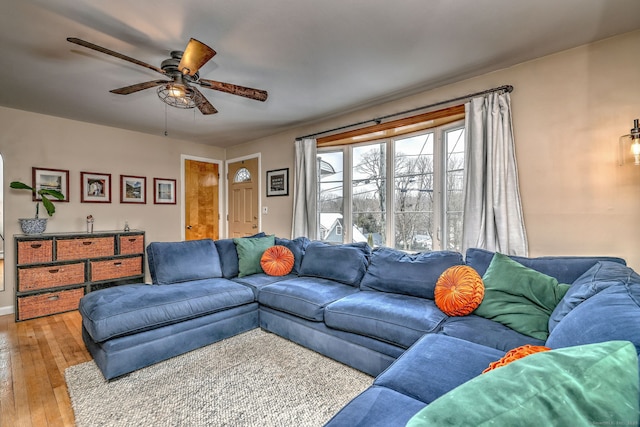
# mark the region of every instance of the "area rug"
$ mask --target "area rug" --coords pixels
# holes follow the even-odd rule
[[[65,376],[78,427],[118,426],[320,426],[327,422],[338,410],[372,383],[372,377],[273,334],[256,329],[151,366],[111,381],[106,381],[93,361],[67,368]]]

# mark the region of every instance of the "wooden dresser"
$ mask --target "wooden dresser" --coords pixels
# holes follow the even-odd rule
[[[144,282],[144,265],[145,233],[140,230],[131,230],[127,232],[110,231],[87,233],[48,233],[36,235],[15,235],[16,273],[16,322],[77,309],[80,299],[85,293],[104,288],[123,284]]]

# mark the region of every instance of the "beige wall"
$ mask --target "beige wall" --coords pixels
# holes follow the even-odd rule
[[[117,178],[121,173],[147,176],[149,189],[153,177],[180,178],[180,154],[221,160],[237,158],[260,153],[262,161],[262,180],[267,170],[290,168],[291,180],[290,197],[266,197],[263,189],[261,204],[269,208],[269,213],[262,216],[262,230],[288,237],[291,229],[293,170],[293,139],[298,136],[400,111],[505,84],[511,84],[516,88],[511,95],[521,190],[531,256],[552,255],[611,255],[624,257],[638,271],[640,266],[640,168],[617,167],[616,148],[619,136],[628,133],[634,118],[640,118],[640,103],[637,91],[640,57],[633,54],[640,45],[640,30],[447,86],[292,130],[224,150],[219,148],[8,109],[0,107],[0,150],[5,162],[5,236],[19,233],[17,218],[32,216],[34,207],[28,195],[7,191],[10,180],[31,180],[31,166],[69,169],[71,174],[71,203],[58,205],[58,212],[48,226],[48,231],[83,231],[88,213],[96,218],[96,230],[120,229],[127,219],[131,227],[147,230],[147,241],[179,240],[181,236],[180,206],[154,206],[152,202],[142,206],[123,205],[119,203]],[[111,173],[114,187],[113,204],[80,204],[80,171]],[[7,283],[4,292],[0,292],[0,310],[13,305],[14,292],[13,245],[6,244]]]
[[[611,255],[624,257],[632,267],[640,271],[640,167],[617,167],[616,150],[619,136],[628,133],[635,118],[640,118],[640,97],[637,89],[640,76],[640,56],[634,54],[640,44],[640,31],[574,49],[506,69],[343,116],[227,149],[227,158],[237,157],[256,152],[262,152],[262,171],[286,167],[293,168],[293,141],[295,137],[416,107],[509,83],[516,88],[512,94],[513,121],[522,198],[531,256],[552,255]],[[283,236],[290,233],[292,197],[265,198],[263,193],[262,204],[269,207],[269,215],[263,215],[262,229]]]
[[[178,192],[181,180],[181,154],[223,161],[225,153],[221,148],[58,118],[0,107],[0,152],[4,159],[4,193],[5,235],[7,239],[5,250],[5,290],[0,293],[0,313],[4,313],[13,303],[15,284],[15,256],[11,236],[21,233],[17,218],[34,217],[35,207],[28,192],[11,190],[8,186],[10,181],[17,180],[30,184],[32,166],[70,170],[70,203],[58,203],[55,215],[48,221],[47,232],[86,231],[86,216],[90,214],[95,217],[94,230],[122,230],[126,219],[132,229],[145,229],[147,242],[181,240],[181,205],[153,205],[153,177],[178,179]],[[111,173],[112,203],[80,203],[80,171]],[[147,177],[147,203],[143,205],[119,204],[119,178],[121,174]],[[41,205],[41,215],[46,214]]]

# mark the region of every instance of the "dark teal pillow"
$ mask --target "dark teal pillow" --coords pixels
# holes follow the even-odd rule
[[[238,276],[239,271],[237,250],[233,238],[214,240],[222,266],[222,273],[224,278],[233,278]],[[267,236],[263,231],[254,235],[243,237],[244,238],[254,238]]]
[[[524,266],[505,255],[496,253],[483,277],[485,292],[483,301],[473,314],[501,323],[521,333],[545,341],[549,334],[548,325],[551,314],[570,286],[560,283],[554,278]]]
[[[481,375],[463,384],[435,400],[419,412],[407,423],[407,427],[438,426],[477,426],[484,425],[507,426],[538,426],[550,423],[559,426],[624,425],[637,425],[639,414],[639,396],[638,359],[634,345],[627,341],[610,341],[601,343],[566,348],[533,354]]]
[[[263,272],[260,262],[262,256],[266,249],[275,245],[275,235],[256,238],[233,238],[238,255],[238,260],[239,270],[238,277],[242,277]]]

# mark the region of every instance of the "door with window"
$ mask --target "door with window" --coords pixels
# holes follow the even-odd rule
[[[259,171],[258,158],[253,158],[230,163],[228,165],[228,193],[229,197],[228,208],[228,234],[230,238],[247,236],[255,234],[259,231]]]
[[[185,176],[185,240],[194,240],[208,238],[219,239],[219,196],[219,164],[186,159],[184,164]]]

